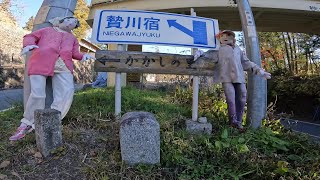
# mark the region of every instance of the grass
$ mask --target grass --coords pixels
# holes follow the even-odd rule
[[[47,159],[37,156],[37,151],[33,134],[27,136],[25,140],[13,144],[9,143],[7,139],[15,129],[22,117],[22,107],[18,106],[11,110],[0,113],[0,162],[9,161],[9,165],[0,169],[0,176],[4,175],[9,179],[138,179],[285,179],[320,179],[320,146],[309,142],[307,137],[284,130],[277,120],[265,121],[263,127],[257,130],[249,130],[245,133],[241,133],[227,126],[226,105],[221,94],[221,88],[216,88],[200,92],[199,115],[206,116],[213,125],[214,130],[212,135],[197,136],[188,134],[185,130],[184,124],[187,119],[191,117],[191,111],[192,91],[178,88],[173,92],[164,92],[141,90],[133,88],[123,88],[122,93],[122,113],[133,111],[145,111],[154,113],[160,124],[161,142],[161,163],[153,166],[139,165],[131,167],[122,162],[119,141],[119,124],[113,114],[114,110],[114,89],[107,89],[90,89],[76,93],[72,107],[63,121],[63,130],[64,146],[56,150],[52,158]]]

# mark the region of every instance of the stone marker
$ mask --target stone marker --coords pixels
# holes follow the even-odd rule
[[[147,164],[155,164],[160,163],[160,126],[152,113],[144,112],[129,112],[124,115],[121,119],[120,126],[120,140],[122,160],[131,165],[140,163]]]
[[[35,111],[35,125],[36,143],[38,148],[44,157],[48,157],[51,153],[51,151],[57,148],[62,145],[62,128],[60,116],[60,112],[56,110],[52,109],[48,109],[40,110],[39,109]]]
[[[186,128],[187,132],[194,134],[211,134],[212,132],[212,124],[207,122],[207,121],[206,117],[202,117],[198,119],[198,123],[197,121],[187,120],[186,123]]]

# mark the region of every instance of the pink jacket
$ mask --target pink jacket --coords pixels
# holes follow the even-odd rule
[[[23,43],[23,47],[30,45],[36,45],[40,47],[32,50],[32,54],[29,60],[28,65],[28,75],[37,75],[54,76],[54,69],[55,63],[59,56],[61,57],[69,70],[73,73],[73,64],[72,59],[82,60],[83,54],[79,52],[79,45],[78,41],[73,34],[65,32],[60,32],[56,31],[53,27],[48,27],[41,29],[31,33],[24,36]]]

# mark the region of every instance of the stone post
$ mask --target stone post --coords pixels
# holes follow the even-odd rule
[[[160,126],[152,113],[144,112],[130,112],[123,115],[121,119],[120,128],[120,140],[122,160],[131,165],[140,163],[147,164],[155,164],[160,163]]]
[[[49,109],[39,110],[39,109],[35,111],[35,127],[36,141],[37,147],[40,151],[44,157],[48,157],[51,153],[51,151],[61,146],[62,144],[62,133],[61,116],[59,111],[53,109]]]

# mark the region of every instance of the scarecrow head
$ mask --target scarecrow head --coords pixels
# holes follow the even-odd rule
[[[235,33],[232,31],[228,30],[224,30],[222,31],[218,34],[216,36],[218,40],[219,40],[221,45],[227,45],[234,46],[236,41],[235,37]]]
[[[55,27],[59,27],[62,30],[69,32],[74,29],[79,27],[80,25],[79,20],[77,18],[70,16],[66,17],[57,17],[51,20],[48,21]]]

